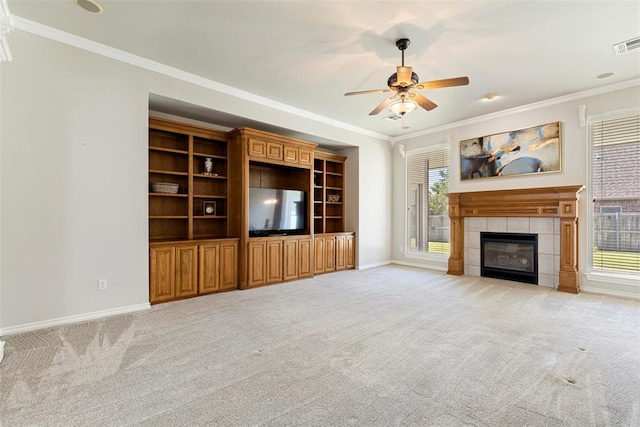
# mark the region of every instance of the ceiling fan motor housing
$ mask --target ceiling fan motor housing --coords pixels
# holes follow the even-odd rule
[[[394,88],[398,87],[398,84],[397,73],[393,73],[388,79],[387,83],[388,87],[393,89]],[[409,84],[417,84],[419,83],[419,79],[418,75],[414,72],[412,72],[411,77],[411,83]]]

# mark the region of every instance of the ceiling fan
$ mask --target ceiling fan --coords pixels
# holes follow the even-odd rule
[[[388,106],[391,111],[401,116],[416,109],[418,105],[428,111],[438,107],[435,103],[422,95],[410,90],[423,90],[465,85],[469,83],[468,77],[461,77],[438,80],[423,82],[419,82],[419,78],[412,68],[404,65],[404,52],[410,44],[410,40],[406,38],[401,38],[396,41],[396,46],[402,53],[402,65],[397,67],[397,71],[389,77],[387,83],[389,89],[379,89],[351,92],[345,93],[345,96],[378,93],[394,92],[369,113],[369,115],[375,115]]]

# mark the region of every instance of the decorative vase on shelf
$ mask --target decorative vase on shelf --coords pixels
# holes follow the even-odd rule
[[[213,162],[212,158],[206,157],[204,163],[204,172],[202,172],[206,175],[212,175],[213,169]]]

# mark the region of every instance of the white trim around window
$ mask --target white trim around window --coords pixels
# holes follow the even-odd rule
[[[414,251],[410,250],[409,226],[410,227],[408,215],[409,209],[409,189],[410,185],[409,178],[410,161],[412,157],[417,155],[436,152],[443,152],[443,159],[445,159],[448,171],[451,171],[451,145],[447,143],[443,143],[409,150],[406,153],[404,160],[404,191],[403,195],[404,223],[404,249],[403,254],[406,258],[440,263],[448,259],[449,253],[443,254],[431,253],[424,251]]]

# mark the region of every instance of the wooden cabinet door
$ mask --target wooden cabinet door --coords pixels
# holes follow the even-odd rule
[[[250,242],[248,245],[248,287],[262,285],[267,284],[267,258],[266,241],[262,241],[258,242]]]
[[[266,158],[267,148],[266,141],[249,138],[248,143],[248,156],[256,158]]]
[[[298,159],[298,163],[303,166],[311,166],[312,162],[312,158],[313,158],[311,150],[301,149],[299,149]]]
[[[355,235],[351,234],[346,236],[346,250],[345,248],[346,255],[346,269],[355,269],[355,241],[354,236]]]
[[[298,165],[299,161],[299,148],[286,145],[283,147],[284,151],[284,162],[294,164]]]
[[[267,271],[266,284],[282,282],[283,278],[282,255],[282,240],[269,240],[266,245]]]
[[[324,245],[325,241],[324,237],[314,237],[314,273],[319,274],[324,273],[325,269],[325,256]]]
[[[324,241],[325,263],[325,272],[332,271],[336,270],[336,260],[335,241],[336,243],[335,237],[325,237]]]
[[[312,262],[311,256],[312,252],[312,243],[311,238],[301,238],[298,242],[298,278],[312,277],[313,274],[311,261]]]
[[[175,296],[178,297],[197,295],[197,245],[180,245],[175,247]]]
[[[283,244],[283,281],[292,280],[298,278],[298,256],[299,244],[297,240],[285,240]]]
[[[346,268],[346,255],[345,251],[346,247],[346,235],[335,236],[335,270],[342,270]]]
[[[268,159],[282,161],[283,159],[283,143],[267,142],[266,145],[266,158]]]
[[[174,246],[166,246],[161,247],[151,247],[150,252],[150,302],[153,303],[161,302],[173,299],[175,296],[174,290],[175,278],[175,253]]]
[[[220,244],[219,254],[220,258],[219,283],[219,288],[222,290],[236,289],[238,285],[237,273],[238,267],[238,246],[237,242],[224,242]]]
[[[216,243],[199,244],[199,271],[198,292],[201,294],[213,292],[219,290],[220,286],[220,245]]]

